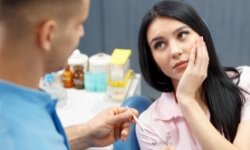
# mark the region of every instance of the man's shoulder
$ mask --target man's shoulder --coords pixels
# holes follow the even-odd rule
[[[64,143],[64,137],[59,132],[56,128],[55,123],[49,114],[46,109],[42,109],[38,108],[37,110],[27,107],[19,106],[11,107],[11,108],[4,104],[0,100],[0,138],[1,140],[0,145],[0,149],[9,150],[23,149],[27,150],[36,149],[36,150],[55,149],[66,150],[67,147]]]

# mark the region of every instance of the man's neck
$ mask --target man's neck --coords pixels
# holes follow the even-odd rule
[[[24,54],[12,54],[5,51],[0,51],[0,79],[9,82],[30,88],[37,89],[39,88],[39,82],[40,78],[43,74],[43,67],[39,61],[39,58],[34,55],[33,57],[20,57],[20,55],[26,55]],[[15,55],[19,55],[18,57]]]

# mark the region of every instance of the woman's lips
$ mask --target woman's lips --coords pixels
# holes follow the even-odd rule
[[[188,61],[181,61],[177,63],[176,63],[173,68],[174,69],[180,70],[181,69],[186,68],[186,67],[188,63]]]

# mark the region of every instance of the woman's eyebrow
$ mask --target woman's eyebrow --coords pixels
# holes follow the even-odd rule
[[[173,35],[177,34],[177,33],[186,28],[190,28],[189,27],[185,25],[183,26],[182,26],[173,31]]]
[[[183,26],[182,26],[173,31],[173,35],[177,34],[179,32],[184,29],[189,28],[189,27],[185,25]],[[160,36],[158,37],[156,37],[151,40],[150,44],[151,44],[156,41],[164,39],[164,37]]]
[[[162,40],[165,39],[161,36],[157,37],[156,37],[151,40],[150,45],[153,44],[154,41]]]

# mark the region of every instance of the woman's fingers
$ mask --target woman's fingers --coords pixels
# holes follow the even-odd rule
[[[204,55],[203,53],[205,62],[206,69],[208,66],[209,62],[209,58],[207,48],[205,41],[202,42],[204,50],[203,51]]]
[[[195,60],[196,58],[197,44],[195,44],[192,49],[189,57],[188,68],[186,69],[190,69],[189,70],[194,67],[195,63],[196,63]]]
[[[199,37],[197,40],[197,48],[195,62],[194,67],[192,71],[194,73],[198,76],[196,77],[200,76],[203,79],[205,79],[207,75],[208,61],[208,55],[206,45],[203,39],[203,37]]]
[[[202,39],[199,44],[200,44],[200,64],[199,69],[202,74],[204,79],[205,79],[207,75],[208,63],[208,57],[207,48],[205,43],[203,39]]]
[[[203,53],[203,44],[202,46],[203,37],[199,37],[197,41],[197,54],[196,52],[197,56],[196,54],[195,67],[196,71],[201,71],[203,64],[203,56],[204,58]]]

